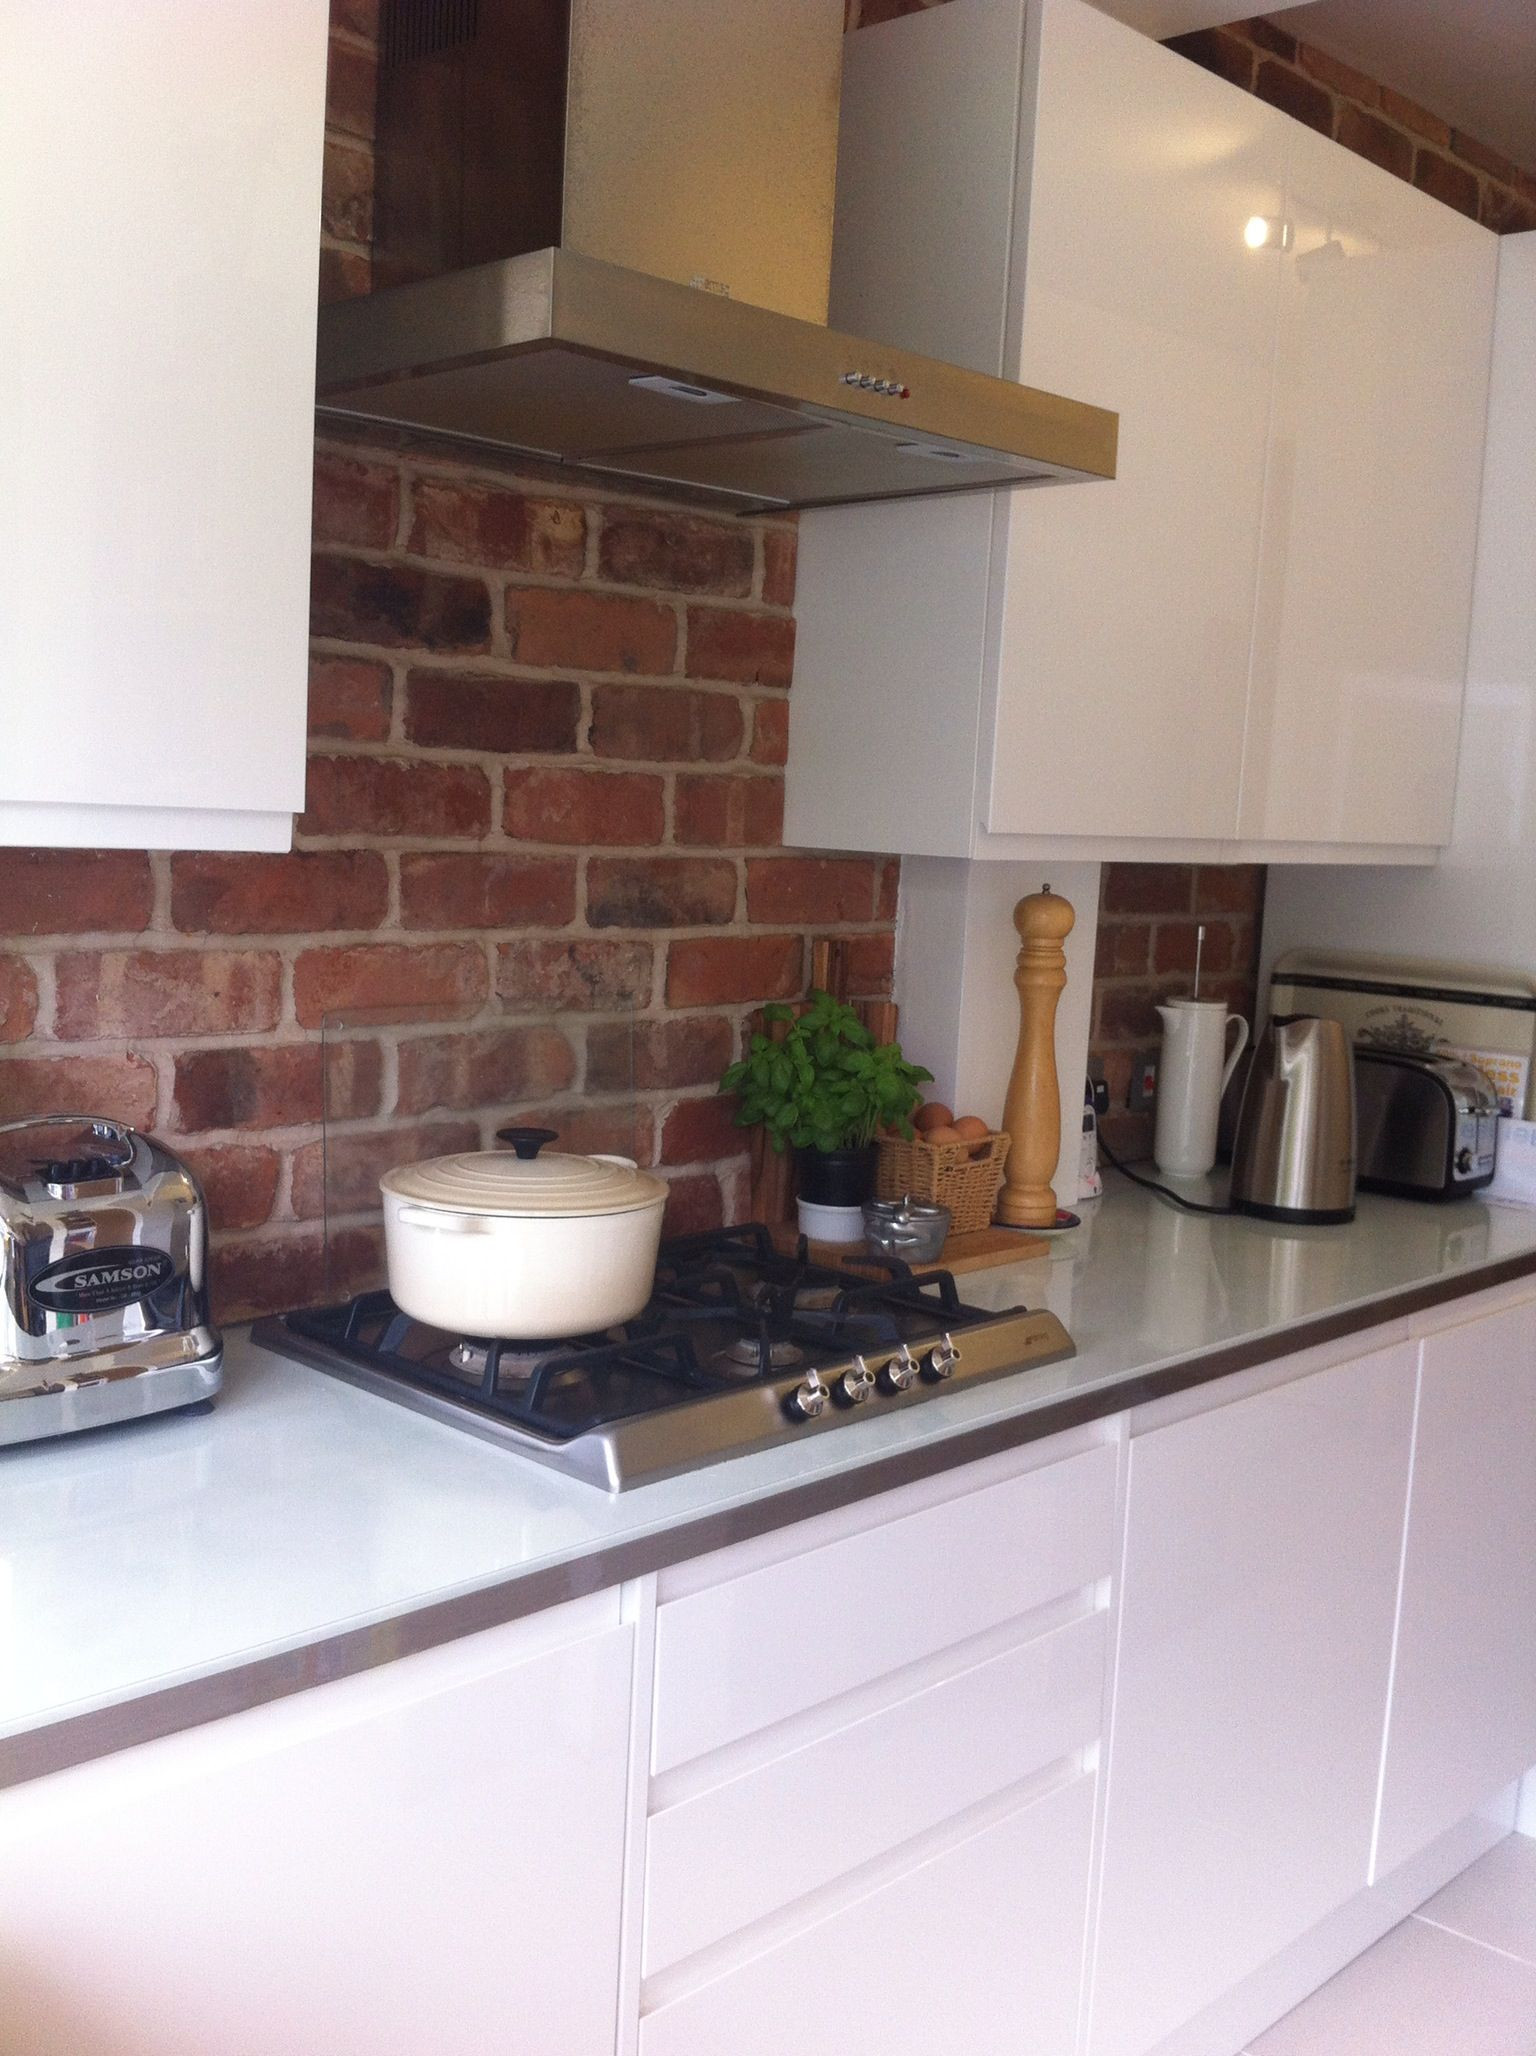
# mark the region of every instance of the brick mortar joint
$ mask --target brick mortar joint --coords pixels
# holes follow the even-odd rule
[[[690,689],[746,693],[786,698],[793,687],[765,685],[762,681],[690,676],[678,668],[665,673],[636,670],[605,671],[581,664],[535,665],[497,649],[418,650],[396,644],[372,643],[360,638],[312,633],[309,639],[311,655],[326,658],[341,657],[403,666],[410,672],[507,676],[510,682],[578,682],[681,686]],[[380,564],[393,564],[399,560],[386,552],[378,556]],[[795,618],[791,615],[762,614],[763,619]],[[584,590],[574,586],[560,590]],[[724,612],[730,603],[721,603]]]

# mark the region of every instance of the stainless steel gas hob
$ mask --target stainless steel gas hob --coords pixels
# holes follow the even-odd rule
[[[777,1252],[766,1228],[750,1226],[684,1237],[662,1244],[652,1299],[639,1317],[605,1333],[545,1343],[493,1341],[444,1333],[400,1312],[386,1292],[260,1322],[254,1339],[272,1349],[610,1490],[619,1490],[805,1434],[840,1428],[890,1408],[914,1405],[940,1392],[1073,1356],[1075,1345],[1055,1314],[1021,1308],[997,1312],[964,1305],[948,1272],[912,1273],[900,1264],[834,1268]]]

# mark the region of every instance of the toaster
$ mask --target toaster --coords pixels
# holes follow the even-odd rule
[[[1357,1045],[1354,1053],[1358,1128],[1359,1184],[1367,1189],[1408,1197],[1443,1200],[1470,1193],[1488,1185],[1494,1176],[1499,1102],[1492,1082],[1474,1065],[1440,1054]]]
[[[148,1137],[111,1120],[79,1116],[0,1125],[0,1446],[76,1431],[212,1400],[222,1380],[222,1344],[210,1321],[207,1297],[207,1216],[203,1193],[188,1167]]]

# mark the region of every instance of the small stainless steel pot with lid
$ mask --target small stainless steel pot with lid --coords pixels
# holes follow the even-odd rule
[[[952,1219],[951,1211],[941,1205],[914,1200],[909,1194],[898,1200],[874,1200],[863,1205],[866,1247],[876,1256],[913,1263],[928,1263],[938,1260],[947,1239]]]
[[[622,1156],[540,1153],[557,1135],[550,1129],[511,1128],[498,1132],[515,1153],[484,1151],[437,1158],[391,1170],[382,1179],[389,1292],[402,1311],[448,1333],[496,1339],[552,1339],[603,1330],[638,1314],[651,1296],[667,1185]]]

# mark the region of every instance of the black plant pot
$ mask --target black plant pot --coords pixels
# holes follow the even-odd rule
[[[797,1148],[794,1153],[797,1165],[799,1197],[814,1204],[847,1207],[862,1206],[874,1193],[878,1155],[877,1145],[871,1144],[828,1151],[807,1147]]]

